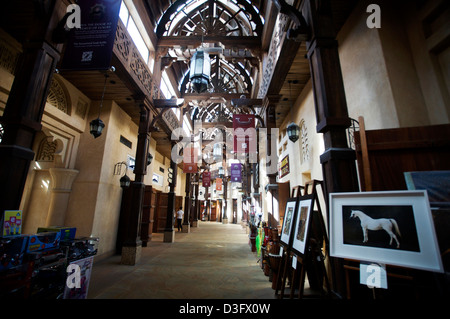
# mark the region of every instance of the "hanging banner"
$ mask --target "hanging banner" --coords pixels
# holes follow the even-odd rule
[[[255,116],[251,114],[234,114],[233,117],[234,144],[234,152],[239,154],[243,154],[256,153],[256,141],[257,141],[255,125]]]
[[[185,147],[183,153],[183,172],[186,173],[196,173],[197,171],[198,149],[193,147]]]
[[[215,183],[216,181],[216,190],[218,191],[222,191],[222,178],[216,178]]]
[[[202,175],[202,186],[205,187],[209,187],[211,182],[211,173],[209,172],[204,172]]]
[[[230,177],[232,182],[240,182],[242,181],[241,170],[241,164],[239,163],[233,163],[235,164],[231,164],[231,173]]]
[[[121,0],[79,0],[77,3],[80,8],[80,15],[81,21],[80,28],[71,28],[70,36],[64,54],[60,69],[65,70],[105,70],[110,68],[110,64],[119,16]]]

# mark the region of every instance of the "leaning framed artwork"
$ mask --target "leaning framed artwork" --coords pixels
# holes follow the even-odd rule
[[[310,219],[311,214],[312,216],[313,202],[313,195],[308,195],[299,198],[298,209],[299,213],[295,222],[295,226],[293,230],[293,239],[292,248],[294,252],[298,255],[303,255],[305,251],[306,243],[308,238],[308,234]]]
[[[297,214],[297,210],[296,212],[297,206],[297,198],[291,198],[287,200],[285,210],[282,228],[280,237],[280,241],[283,245],[288,246],[292,230],[292,226],[295,222],[295,218]]]
[[[330,202],[330,256],[380,263],[437,272],[444,272],[428,198],[426,191],[418,190],[416,191],[363,192],[355,193],[333,193],[329,195]]]

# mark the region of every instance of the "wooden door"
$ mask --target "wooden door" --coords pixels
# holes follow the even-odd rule
[[[157,196],[157,190],[153,189],[152,186],[146,186],[144,194],[142,215],[141,222],[141,234],[142,246],[146,248],[148,241],[151,241],[153,231],[153,227],[155,216],[155,212]]]
[[[217,216],[216,215],[216,201],[212,201],[210,202],[211,208],[211,214],[210,221],[216,221]]]
[[[164,232],[164,230],[166,226],[167,212],[168,198],[168,193],[164,193],[160,192],[161,193],[157,193],[156,207],[155,216],[156,216],[154,220],[153,232]]]

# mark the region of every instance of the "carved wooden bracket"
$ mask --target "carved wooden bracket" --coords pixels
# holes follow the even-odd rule
[[[289,29],[287,32],[287,38],[294,41],[299,42],[306,41],[310,39],[311,32],[309,27],[307,24],[305,19],[301,13],[294,6],[290,5],[284,0],[273,0],[273,2],[279,11],[284,14],[289,16],[289,18],[293,21],[296,26],[294,29]]]

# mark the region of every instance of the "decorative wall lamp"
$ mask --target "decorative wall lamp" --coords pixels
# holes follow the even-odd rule
[[[296,124],[292,122],[287,126],[287,133],[290,140],[295,143],[299,138],[300,132],[300,127]]]
[[[190,78],[192,85],[194,89],[197,93],[202,93],[206,91],[208,87],[210,79],[211,65],[211,61],[208,53],[201,49],[195,52],[191,60],[190,69]]]
[[[153,155],[152,157],[151,153],[148,153],[147,158],[147,166],[150,165],[153,159]]]
[[[115,164],[114,171],[114,175],[120,175],[121,173],[121,169],[122,165],[125,165],[125,173],[120,179],[120,187],[123,188],[127,188],[130,186],[131,182],[130,178],[127,175],[128,165],[125,161]]]

